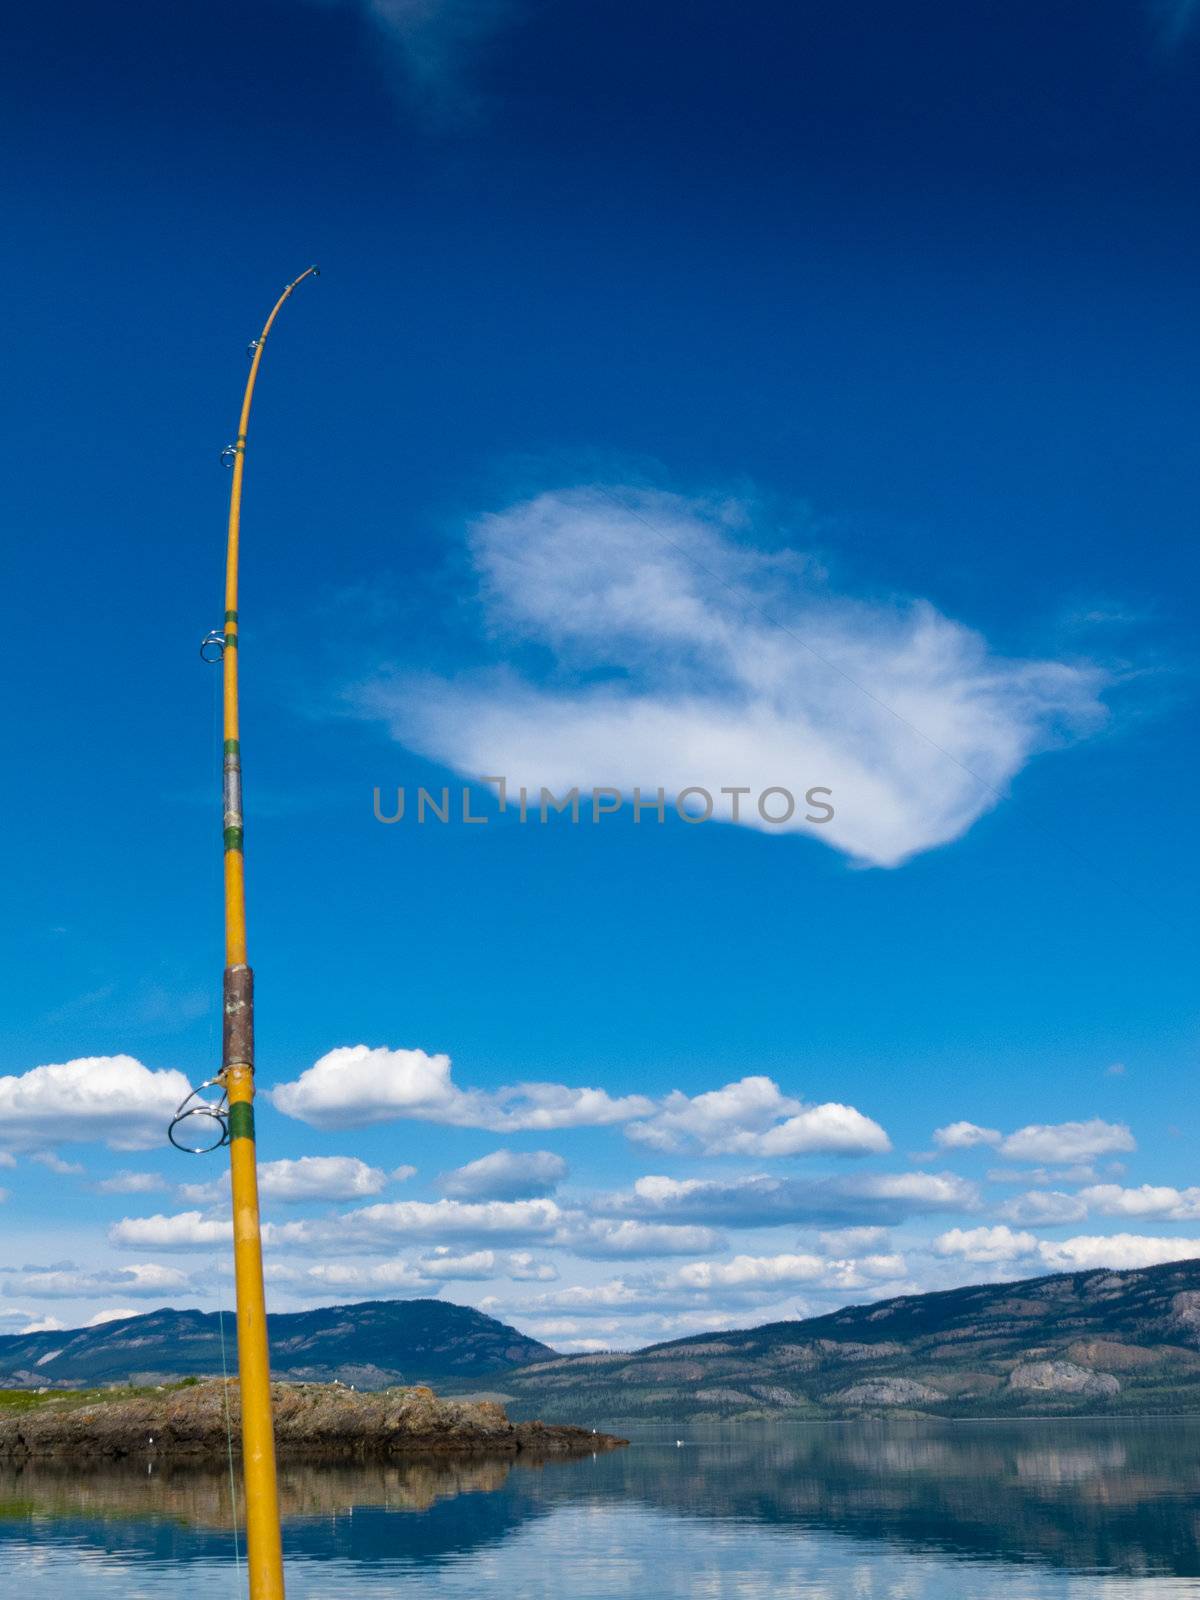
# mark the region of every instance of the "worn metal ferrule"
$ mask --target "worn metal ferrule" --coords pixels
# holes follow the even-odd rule
[[[248,965],[226,967],[224,974],[223,995],[223,1038],[222,1061],[223,1069],[241,1065],[254,1070],[254,1026],[253,971]]]

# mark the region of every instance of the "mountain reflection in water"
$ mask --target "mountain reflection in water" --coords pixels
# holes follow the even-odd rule
[[[283,1466],[280,1491],[293,1593],[344,1595],[467,1593],[474,1581],[575,1600],[633,1594],[841,1595],[1122,1595],[1200,1595],[1200,1419],[1097,1420],[958,1424],[901,1422],[798,1426],[726,1424],[672,1429],[637,1428],[631,1449],[580,1461],[422,1460],[390,1464]],[[185,1569],[194,1594],[231,1593],[227,1575],[217,1587],[213,1573],[232,1564],[233,1521],[228,1471],[133,1463],[83,1475],[57,1463],[0,1469],[0,1590],[38,1600],[80,1600],[79,1593],[160,1596]],[[81,1581],[54,1580],[55,1561],[68,1555]]]

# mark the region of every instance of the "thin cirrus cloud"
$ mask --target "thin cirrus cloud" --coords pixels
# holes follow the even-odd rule
[[[436,125],[455,124],[474,117],[483,103],[471,70],[482,47],[505,27],[517,19],[526,8],[515,0],[309,0],[310,4],[348,10],[367,24],[380,50],[387,76],[402,99]]]
[[[357,714],[384,722],[399,742],[470,777],[504,773],[511,789],[614,787],[624,795],[701,786],[713,797],[715,817],[777,835],[804,832],[862,863],[889,867],[958,838],[992,807],[1034,754],[1099,726],[1104,675],[1095,666],[1055,660],[1014,660],[993,655],[983,637],[922,601],[860,601],[835,594],[813,563],[794,551],[770,553],[752,546],[754,507],[732,500],[710,501],[619,486],[591,485],[541,495],[474,521],[468,537],[492,640],[543,646],[556,660],[552,680],[522,675],[506,660],[452,677],[394,673],[360,684],[348,697]],[[754,797],[781,785],[799,801],[788,822],[769,823],[756,803],[720,793],[744,785]],[[815,788],[832,790],[833,820],[814,821],[802,797]]]
[[[568,1174],[567,1164],[561,1156],[549,1151],[518,1152],[502,1149],[440,1176],[436,1185],[447,1198],[513,1200],[542,1197],[551,1194]]]
[[[992,1148],[1004,1159],[1016,1162],[1083,1163],[1103,1155],[1130,1152],[1137,1148],[1129,1127],[1096,1118],[1052,1124],[1030,1124],[1006,1136],[998,1130],[961,1120],[934,1130],[933,1139],[939,1149],[950,1151],[984,1146]]]
[[[1150,0],[1152,13],[1158,28],[1160,38],[1165,45],[1172,48],[1181,44],[1193,27],[1200,12],[1200,0]]]

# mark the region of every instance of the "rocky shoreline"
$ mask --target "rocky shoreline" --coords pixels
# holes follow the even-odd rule
[[[581,1427],[512,1422],[497,1402],[442,1400],[424,1386],[361,1394],[338,1384],[279,1384],[271,1386],[278,1453],[281,1459],[347,1461],[435,1455],[578,1456],[621,1448],[627,1440]],[[0,1461],[17,1462],[48,1457],[79,1462],[125,1459],[209,1460],[240,1451],[240,1398],[237,1383],[217,1380],[146,1394],[83,1399],[65,1394],[10,1415],[0,1414]]]

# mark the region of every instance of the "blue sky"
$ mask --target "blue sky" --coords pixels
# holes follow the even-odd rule
[[[227,479],[217,457],[233,433],[247,344],[282,284],[315,259],[323,274],[290,301],[266,356],[249,447],[242,618],[251,949],[259,985],[260,1127],[274,1305],[429,1292],[484,1306],[564,1349],[623,1344],[992,1276],[1200,1254],[1192,1108],[1195,1061],[1195,514],[1200,484],[1195,372],[1200,26],[1189,5],[1067,4],[624,5],[392,0],[199,6],[27,7],[0,65],[5,142],[22,152],[5,261],[10,819],[0,1051],[0,1325],[9,1329],[164,1304],[229,1304],[222,1160],[178,1157],[162,1141],[173,1101],[216,1067],[221,946],[215,677],[195,645],[219,619]],[[450,791],[457,821],[416,820],[417,787]],[[536,812],[540,786],[583,793],[581,818]],[[689,785],[714,794],[712,821],[681,820],[673,799]],[[758,797],[781,787],[801,801],[790,824],[763,822]],[[666,821],[633,821],[633,788],[665,794]],[[827,790],[834,817],[799,826],[808,789]],[[536,796],[525,823],[483,775]],[[620,810],[591,822],[593,789],[623,795]],[[751,790],[736,823],[721,788]]]

